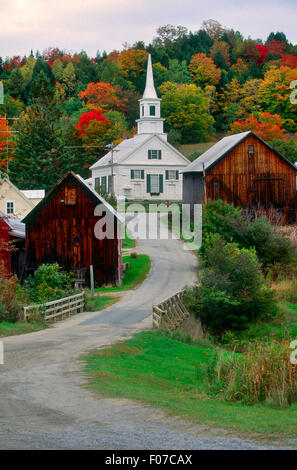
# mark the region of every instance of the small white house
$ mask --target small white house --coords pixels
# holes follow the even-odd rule
[[[157,95],[154,85],[151,57],[149,54],[147,67],[146,86],[143,97],[139,100],[140,104],[140,117],[137,121],[137,133],[133,138],[124,140],[120,144],[99,160],[91,167],[92,175],[91,179],[93,188],[99,185],[107,192],[113,192],[117,196],[123,196],[131,200],[160,200],[177,201],[182,199],[182,176],[181,171],[187,167],[189,163],[188,159],[167,142],[167,135],[163,131],[164,121],[160,113],[160,104],[161,100]]]

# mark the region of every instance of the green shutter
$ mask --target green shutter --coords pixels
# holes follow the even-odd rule
[[[110,194],[111,190],[111,175],[109,175],[108,178],[108,191]]]
[[[141,170],[141,179],[144,179],[144,170]]]
[[[165,179],[168,180],[169,178],[169,172],[167,169],[165,172]]]
[[[151,175],[147,174],[147,193],[150,193],[151,189],[151,185],[150,176]]]
[[[159,175],[159,189],[160,193],[163,193],[163,175]]]
[[[161,150],[158,150],[158,159],[161,159],[161,152],[162,154]]]
[[[148,150],[148,159],[151,159],[152,158],[151,151],[152,150]]]
[[[134,179],[134,171],[135,170],[131,169],[131,180]]]
[[[176,180],[180,179],[179,178],[179,172],[180,171],[176,170]]]

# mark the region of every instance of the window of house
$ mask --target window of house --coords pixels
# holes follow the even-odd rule
[[[14,202],[12,201],[7,201],[6,204],[6,214],[8,215],[10,214],[14,214]]]
[[[148,150],[148,159],[161,159],[162,157],[162,151],[160,150]]]
[[[249,145],[248,149],[248,153],[250,154],[254,154],[254,145]]]
[[[135,170],[131,170],[131,179],[144,179],[144,170],[140,170],[139,169]]]
[[[106,192],[107,190],[107,180],[106,176],[102,176],[101,181],[101,186],[103,191]]]
[[[159,175],[150,175],[150,192],[153,193],[158,193],[160,192],[159,181]]]
[[[150,116],[155,116],[156,112],[156,107],[152,105],[151,107],[150,105]]]
[[[95,190],[97,188],[100,188],[100,177],[96,177],[94,181],[95,186]]]
[[[179,179],[179,174],[178,170],[166,170],[166,180],[175,180]]]

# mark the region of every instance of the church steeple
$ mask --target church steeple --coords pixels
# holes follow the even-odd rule
[[[143,99],[154,99],[158,98],[154,85],[153,71],[152,66],[151,56],[150,53],[148,57],[147,68],[146,83],[145,90],[143,95]]]
[[[151,57],[149,53],[147,65],[146,84],[143,96],[139,101],[140,105],[140,119],[137,120],[137,134],[140,135],[147,134],[151,135],[153,134],[157,134],[161,136],[167,141],[167,137],[163,129],[164,119],[160,115],[160,105],[161,99],[157,95],[154,84],[153,71]]]

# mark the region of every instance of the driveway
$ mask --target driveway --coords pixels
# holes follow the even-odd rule
[[[116,304],[100,312],[80,314],[43,331],[20,336],[4,338],[5,365],[0,365],[1,382],[0,405],[0,449],[216,449],[268,448],[261,445],[234,437],[223,431],[212,430],[185,422],[180,419],[166,417],[164,412],[129,400],[101,398],[84,387],[85,381],[82,371],[83,364],[77,358],[85,351],[110,344],[134,333],[151,327],[151,306],[195,281],[198,260],[191,252],[183,250],[182,242],[176,240],[142,240],[137,247],[151,257],[152,269],[144,283],[132,293],[127,294]]]

